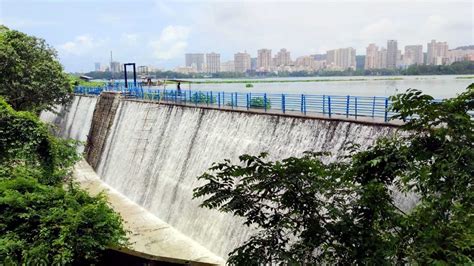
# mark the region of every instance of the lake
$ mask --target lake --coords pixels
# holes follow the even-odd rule
[[[343,95],[366,96],[389,96],[395,93],[404,91],[410,88],[419,89],[431,95],[436,98],[448,98],[464,91],[469,84],[474,83],[474,78],[465,78],[473,76],[451,75],[442,75],[438,76],[382,76],[370,77],[366,76],[358,77],[313,77],[291,78],[279,78],[257,79],[260,83],[253,83],[253,88],[246,88],[245,83],[221,83],[199,84],[182,84],[182,89],[187,89],[207,91],[244,92],[288,93],[289,94]],[[238,79],[187,79],[191,81],[238,81]],[[290,80],[295,82],[280,82],[262,83],[266,80],[271,81],[283,80],[287,81]],[[167,88],[174,89],[175,85],[168,85]],[[319,81],[300,82],[306,80],[317,80]]]

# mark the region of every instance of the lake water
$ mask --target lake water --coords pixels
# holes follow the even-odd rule
[[[468,76],[454,75],[443,75],[441,76],[405,76],[349,77],[315,77],[293,78],[278,78],[258,79],[259,81],[264,80],[292,80],[296,82],[268,83],[253,83],[253,88],[246,88],[244,83],[193,84],[182,84],[182,89],[188,89],[190,86],[192,90],[213,91],[238,92],[259,92],[274,93],[332,95],[376,96],[389,96],[395,93],[404,91],[410,88],[419,89],[431,95],[436,98],[448,98],[464,91],[469,84],[474,83],[474,79],[459,78]],[[323,80],[325,81],[305,82],[298,82],[298,80],[309,80],[312,79]],[[210,79],[190,79],[193,81],[205,81]],[[167,85],[167,88],[175,88],[175,85]],[[363,80],[353,80],[355,79],[365,79]]]
[[[430,76],[378,76],[374,77],[368,76],[336,77],[316,77],[260,78],[226,79],[182,79],[190,81],[232,81],[255,80],[260,83],[253,83],[251,88],[246,88],[246,83],[230,83],[192,84],[182,83],[181,89],[185,90],[190,89],[195,90],[221,92],[258,93],[281,94],[281,93],[292,94],[332,95],[371,96],[390,96],[397,93],[403,92],[410,88],[417,89],[429,94],[438,99],[453,97],[466,90],[467,86],[474,83],[474,75],[432,75]],[[175,89],[176,85],[167,84],[166,89]],[[273,82],[278,80],[287,81],[293,82]],[[319,80],[309,82],[304,80]],[[273,81],[266,83],[261,81]],[[162,86],[153,88],[164,88]]]

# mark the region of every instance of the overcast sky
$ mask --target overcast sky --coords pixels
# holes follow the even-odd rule
[[[448,42],[450,48],[474,43],[474,1],[419,1],[415,0],[405,1],[264,1],[171,1],[51,0],[0,0],[0,24],[43,38],[58,50],[60,59],[67,71],[88,71],[93,69],[93,62],[108,63],[111,49],[115,60],[122,62],[135,62],[140,65],[152,65],[164,68],[172,68],[184,64],[184,52],[221,52],[221,61],[231,60],[237,51],[247,51],[254,57],[260,48],[271,48],[274,53],[281,48],[289,49],[293,59],[299,56],[324,52],[329,49],[345,47],[355,47],[358,54],[365,54],[365,48],[370,42],[385,47],[387,39],[397,39],[399,47],[409,44],[422,44],[426,52],[426,43],[432,39]]]

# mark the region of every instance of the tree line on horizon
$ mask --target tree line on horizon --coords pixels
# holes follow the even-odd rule
[[[169,70],[165,71],[157,71],[149,72],[144,76],[152,76],[159,79],[172,78],[180,79],[181,78],[229,78],[266,77],[321,77],[344,76],[381,76],[414,75],[456,75],[474,74],[474,61],[462,61],[460,62],[455,62],[450,65],[412,65],[405,69],[374,69],[366,70],[362,69],[338,71],[325,70],[315,71],[297,71],[287,72],[283,71],[277,72],[264,72],[248,71],[244,73],[233,72],[203,73],[191,73],[187,74]],[[85,73],[72,73],[76,75],[85,75],[97,79],[123,79],[123,73],[113,73],[108,71],[104,72],[100,71],[92,71]]]

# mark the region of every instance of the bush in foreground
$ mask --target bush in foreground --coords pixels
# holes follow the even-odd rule
[[[108,247],[126,245],[126,240],[121,217],[109,207],[103,195],[92,197],[77,187],[69,178],[74,164],[79,158],[76,152],[76,142],[58,139],[49,134],[46,126],[32,113],[15,111],[0,97],[0,260],[1,265],[53,265],[74,264],[78,265],[97,263],[103,250]]]

